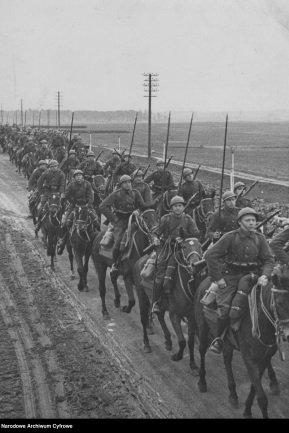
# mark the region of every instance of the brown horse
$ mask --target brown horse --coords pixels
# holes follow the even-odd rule
[[[186,341],[182,331],[181,322],[183,318],[187,318],[188,332],[188,344],[190,355],[190,367],[194,374],[198,374],[198,368],[194,359],[194,336],[195,330],[194,307],[194,293],[199,284],[201,277],[197,263],[201,261],[202,249],[199,240],[195,238],[191,238],[183,241],[181,246],[175,243],[174,252],[177,263],[177,267],[173,281],[173,289],[171,293],[163,298],[161,313],[157,315],[165,337],[165,346],[167,350],[171,350],[172,346],[171,337],[164,319],[165,312],[168,311],[171,322],[178,339],[179,350],[170,357],[174,361],[178,361],[182,359],[184,350],[186,346]],[[139,302],[141,321],[143,329],[143,333],[144,351],[147,353],[152,352],[147,333],[149,312],[152,299],[153,289],[153,281],[150,283],[142,280],[140,273],[148,257],[147,255],[137,261],[134,268],[134,275]]]
[[[140,215],[133,215],[129,227],[130,235],[128,240],[126,237],[123,243],[128,245],[124,245],[119,275],[111,276],[111,281],[113,285],[115,296],[114,303],[116,308],[120,307],[120,294],[117,282],[119,276],[122,274],[128,297],[128,305],[122,306],[121,311],[129,313],[135,304],[134,291],[133,292],[134,282],[132,270],[135,262],[143,255],[143,250],[150,244],[150,234],[152,229],[156,224],[156,212],[152,209],[147,209]],[[99,290],[102,303],[102,314],[105,319],[109,319],[109,315],[107,309],[105,301],[106,290],[105,281],[107,268],[112,266],[113,261],[112,258],[111,249],[106,249],[101,246],[101,241],[106,231],[106,229],[97,235],[94,241],[92,249],[92,256],[96,271],[98,275],[99,285]]]
[[[232,367],[233,349],[240,350],[245,365],[251,382],[251,388],[245,403],[244,417],[252,418],[251,410],[255,394],[257,394],[257,400],[264,419],[268,417],[268,400],[261,382],[264,371],[268,368],[269,377],[273,386],[273,390],[278,391],[278,386],[275,374],[271,365],[271,359],[281,345],[282,338],[289,340],[289,265],[284,265],[274,269],[272,280],[264,289],[255,285],[249,297],[249,306],[241,322],[239,330],[235,333],[230,327],[224,338],[223,356],[227,375],[229,394],[229,402],[234,407],[238,407],[238,399]],[[199,347],[201,362],[198,385],[201,392],[207,392],[205,364],[205,357],[209,342],[209,335],[213,336],[213,316],[217,314],[216,310],[204,310],[200,300],[203,296],[206,287],[204,280],[196,291],[195,314],[199,340]]]

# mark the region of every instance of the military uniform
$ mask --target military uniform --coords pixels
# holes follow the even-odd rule
[[[156,198],[162,191],[163,189],[163,192],[170,190],[175,189],[174,181],[172,175],[169,171],[165,170],[165,173],[163,170],[161,171],[158,170],[147,176],[144,180],[144,182],[148,184],[151,182],[153,182],[152,190],[154,194],[152,198]]]
[[[132,187],[140,192],[141,195],[145,203],[152,203],[152,195],[151,190],[148,184],[147,184],[143,181],[133,181],[132,183]]]
[[[144,202],[140,192],[134,189],[127,191],[121,188],[114,191],[106,198],[102,202],[99,207],[99,211],[114,225],[114,238],[115,240],[113,250],[113,259],[115,263],[119,256],[119,250],[122,237],[126,230],[128,225],[129,218],[133,211],[138,209],[143,210],[148,209],[150,206]],[[112,206],[114,209],[114,213],[111,209]]]
[[[58,193],[62,194],[64,193],[65,185],[65,178],[64,174],[60,169],[54,170],[49,169],[44,171],[40,177],[37,182],[37,187],[41,195],[45,196],[45,200],[43,199],[41,201],[45,203],[47,199],[49,194],[54,193]]]
[[[231,208],[226,207],[221,209],[220,216],[219,211],[215,212],[212,216],[210,222],[208,226],[207,233],[206,237],[213,239],[213,236],[216,231],[220,232],[222,235],[238,228],[238,223],[237,221],[239,209],[235,207]]]
[[[62,167],[63,172],[67,175],[72,175],[74,170],[75,170],[79,167],[80,163],[79,159],[74,155],[76,154],[71,154],[73,155],[69,155],[67,159],[64,163]]]
[[[31,175],[29,179],[28,186],[28,191],[34,190],[37,186],[37,184],[38,180],[43,173],[43,172],[47,170],[47,167],[39,167],[35,169],[34,170]]]
[[[120,163],[120,159],[117,155],[113,155],[105,164],[103,168],[104,168],[104,172],[106,176],[113,173],[114,171]]]
[[[270,247],[277,259],[277,260],[281,262],[281,264],[288,264],[289,266],[289,254],[285,252],[284,247],[289,240],[289,227],[274,237],[270,243]]]
[[[237,290],[241,290],[245,293],[248,294],[254,282],[247,278],[250,273],[260,276],[262,274],[270,278],[274,265],[274,259],[267,242],[264,236],[258,232],[245,232],[240,228],[226,234],[204,254],[208,267],[208,273],[212,281],[219,281],[222,277],[226,281],[227,287],[217,290],[216,298],[219,316],[225,321],[228,317],[232,301]]]
[[[161,244],[158,248],[158,260],[156,272],[153,302],[158,300],[161,295],[163,285],[165,289],[171,289],[175,268],[176,270],[176,263],[173,251],[174,243],[176,242],[176,238],[180,237],[185,239],[191,237],[199,238],[200,233],[193,219],[188,215],[184,213],[177,215],[171,212],[171,213],[165,215],[161,218],[159,226],[153,231],[153,235],[155,235],[161,240]],[[164,243],[167,243],[168,248],[164,248]]]
[[[84,180],[79,183],[74,180],[68,186],[65,195],[65,199],[69,202],[69,206],[66,212],[67,217],[66,222],[68,229],[72,224],[74,215],[73,211],[76,204],[81,204],[85,205],[88,204],[89,209],[89,213],[92,217],[93,221],[97,220],[97,216],[93,210],[93,191],[91,185],[88,181]]]
[[[205,197],[205,193],[204,188],[200,181],[192,180],[194,181],[186,181],[181,185],[180,192],[180,196],[182,196],[187,203],[191,197],[195,194],[198,193],[195,200],[190,204],[188,206],[186,210],[187,213],[190,213],[194,208],[198,206],[201,200]]]
[[[123,161],[125,162],[121,162],[115,169],[113,173],[114,178],[115,177],[119,177],[123,175],[131,175],[136,169],[135,165],[128,161]]]
[[[36,151],[35,155],[35,159],[37,163],[41,160],[52,159],[53,157],[51,150],[45,147],[42,147]]]
[[[104,173],[103,168],[100,162],[93,159],[90,159],[90,156],[89,158],[81,163],[79,168],[83,171],[84,175],[90,178],[93,176],[100,174],[103,175]]]
[[[252,203],[250,199],[247,198],[242,196],[238,196],[236,200],[236,207],[240,209],[243,208],[248,207],[252,207]]]
[[[35,153],[36,151],[36,146],[34,142],[30,141],[29,140],[26,144],[25,142],[23,154],[24,155],[28,153]]]

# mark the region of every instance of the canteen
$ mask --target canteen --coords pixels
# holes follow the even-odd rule
[[[147,280],[152,278],[154,272],[156,261],[156,253],[157,252],[153,251],[147,260],[141,272],[140,273],[141,278]]]

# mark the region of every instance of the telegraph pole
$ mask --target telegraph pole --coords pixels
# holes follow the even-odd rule
[[[155,73],[144,73],[144,78],[145,76],[143,87],[144,85],[144,91],[149,94],[148,95],[144,95],[144,97],[148,97],[148,156],[150,159],[151,155],[151,124],[151,98],[153,97],[157,97],[158,96],[152,94],[158,92],[158,78],[157,78],[159,74]]]
[[[47,124],[49,128],[50,125],[50,111],[48,108],[47,113]]]
[[[57,118],[56,116],[57,121],[57,125],[60,126],[61,122],[60,124],[60,112],[61,100],[62,96],[60,91],[57,91]]]
[[[23,129],[23,101],[21,98],[21,126]]]
[[[41,110],[39,110],[39,127],[40,129],[41,119]]]
[[[1,123],[3,126],[3,114],[2,103],[1,106]]]

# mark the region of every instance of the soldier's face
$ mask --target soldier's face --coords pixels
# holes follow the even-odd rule
[[[184,209],[184,205],[180,203],[178,203],[172,206],[172,211],[175,215],[179,215],[183,213]]]
[[[242,228],[247,231],[254,231],[256,226],[256,217],[253,215],[245,215],[245,216],[241,218],[240,223],[241,228]]]
[[[131,189],[132,189],[131,181],[126,181],[121,184],[122,189],[126,190],[127,191]]]
[[[185,176],[185,181],[189,182],[193,180],[193,174],[187,174],[189,175]]]
[[[77,183],[81,183],[83,179],[84,179],[82,174],[76,174],[74,177]]]
[[[235,190],[235,192],[238,196],[243,190],[243,187],[241,186],[239,187]]]
[[[235,206],[236,200],[235,198],[230,198],[224,201],[224,206],[228,208],[233,208]]]

